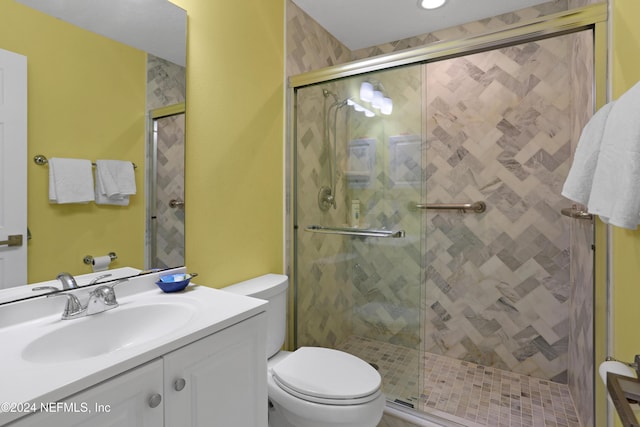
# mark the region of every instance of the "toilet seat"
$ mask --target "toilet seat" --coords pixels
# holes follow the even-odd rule
[[[365,403],[376,399],[381,393],[381,377],[375,369],[362,360],[350,354],[340,351],[326,348],[310,347],[301,347],[276,365],[271,369],[274,382],[287,393],[307,401],[331,405],[355,405]]]

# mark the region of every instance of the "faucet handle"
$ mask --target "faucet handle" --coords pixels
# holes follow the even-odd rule
[[[112,286],[105,285],[101,285],[91,292],[90,293],[90,301],[96,298],[102,301],[103,304],[107,306],[117,306],[118,304],[116,298],[115,293]]]
[[[66,293],[58,292],[59,293],[48,294],[46,298],[55,297],[67,297],[67,302],[64,310],[62,315],[62,319],[64,320],[76,317],[84,311],[85,309],[80,302],[76,296],[70,293]]]
[[[124,279],[121,279],[112,284],[106,284],[98,286],[97,288],[90,293],[90,296],[96,298],[100,298],[103,302],[105,306],[115,306],[113,308],[117,307],[118,305],[115,292],[113,288],[117,285],[128,281],[128,277]]]

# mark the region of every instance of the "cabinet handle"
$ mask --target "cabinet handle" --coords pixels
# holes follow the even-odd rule
[[[178,378],[180,379],[175,380],[174,384],[174,388],[176,391],[180,391],[183,390],[186,384],[186,380],[182,378]]]
[[[162,400],[162,396],[161,395],[156,393],[151,396],[150,397],[148,402],[150,407],[152,408],[156,408],[157,407],[161,404]]]

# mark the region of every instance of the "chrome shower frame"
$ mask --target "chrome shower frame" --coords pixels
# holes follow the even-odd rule
[[[289,157],[289,165],[287,169],[289,194],[287,209],[287,230],[288,253],[287,270],[293,285],[291,286],[290,311],[293,315],[289,328],[288,348],[293,349],[297,347],[296,338],[298,311],[297,307],[298,287],[297,279],[296,236],[305,227],[299,227],[295,203],[296,199],[297,183],[291,172],[296,170],[296,129],[294,115],[297,108],[296,91],[304,87],[408,65],[432,62],[447,58],[471,54],[586,30],[592,30],[594,37],[594,57],[598,59],[594,65],[594,112],[608,101],[607,73],[608,19],[608,8],[606,3],[599,3],[506,26],[491,32],[450,41],[446,41],[321,69],[289,77],[288,98],[288,118],[287,153]],[[594,293],[608,300],[596,305],[594,316],[595,352],[594,361],[603,361],[611,341],[609,328],[610,320],[609,233],[607,226],[596,221],[595,232],[595,274]],[[610,416],[604,387],[594,377],[596,396],[594,404],[596,425],[607,425],[606,419]],[[425,414],[406,414],[406,420],[424,419]],[[331,188],[325,188],[326,198],[335,196],[333,184]],[[395,411],[406,412],[405,408],[396,408],[389,403]]]

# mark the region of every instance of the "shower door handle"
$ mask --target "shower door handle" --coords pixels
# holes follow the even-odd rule
[[[409,207],[411,209],[438,210],[460,210],[464,212],[482,213],[486,211],[486,203],[482,201],[476,201],[478,202],[466,203],[443,203],[431,204],[415,203],[411,203]]]
[[[184,201],[177,199],[173,199],[169,202],[169,206],[172,208],[184,207],[185,203]]]

